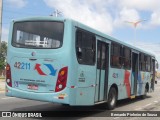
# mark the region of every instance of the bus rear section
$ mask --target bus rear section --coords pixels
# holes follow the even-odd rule
[[[55,21],[20,21],[15,23],[10,27],[13,31],[9,39],[9,43],[7,60],[6,73],[6,96],[13,96],[21,98],[37,100],[52,102],[56,102],[63,103],[67,104],[69,100],[67,96],[68,91],[67,87],[68,68],[67,51],[64,51],[63,48],[64,40],[63,42],[64,34],[64,23]]]

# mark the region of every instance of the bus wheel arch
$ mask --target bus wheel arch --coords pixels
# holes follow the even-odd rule
[[[107,108],[110,110],[114,109],[116,105],[118,96],[118,88],[116,84],[113,84],[110,88],[109,90],[107,104]]]

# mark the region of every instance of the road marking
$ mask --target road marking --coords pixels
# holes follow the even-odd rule
[[[156,91],[158,91],[160,88],[160,87],[156,87],[155,90]]]
[[[119,119],[121,117],[116,117],[113,119]]]
[[[154,103],[158,103],[158,101],[154,101]]]
[[[139,107],[141,108],[137,108],[134,110],[141,110],[143,108]]]
[[[152,105],[152,103],[150,103],[144,106],[145,107]]]
[[[6,97],[4,98],[0,98],[3,99],[11,99],[15,97]]]
[[[142,108],[140,107],[133,110],[140,110],[149,106],[153,104],[151,103],[144,105],[144,107]],[[157,102],[159,101],[155,101],[153,102]]]

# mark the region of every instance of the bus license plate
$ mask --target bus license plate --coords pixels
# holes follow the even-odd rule
[[[34,90],[38,90],[38,85],[33,85],[29,84],[28,87],[28,89]]]

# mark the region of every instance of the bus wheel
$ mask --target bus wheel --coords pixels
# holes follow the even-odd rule
[[[149,87],[148,83],[147,85],[146,83],[144,95],[141,96],[142,99],[145,99],[147,96],[147,94]]]
[[[62,106],[67,107],[69,107],[69,104],[62,104]]]
[[[117,92],[115,88],[113,87],[111,87],[110,91],[109,91],[107,105],[108,109],[111,110],[115,108],[117,100]]]
[[[142,99],[145,99],[147,96],[147,88],[145,86],[145,90],[144,95],[141,96]]]

